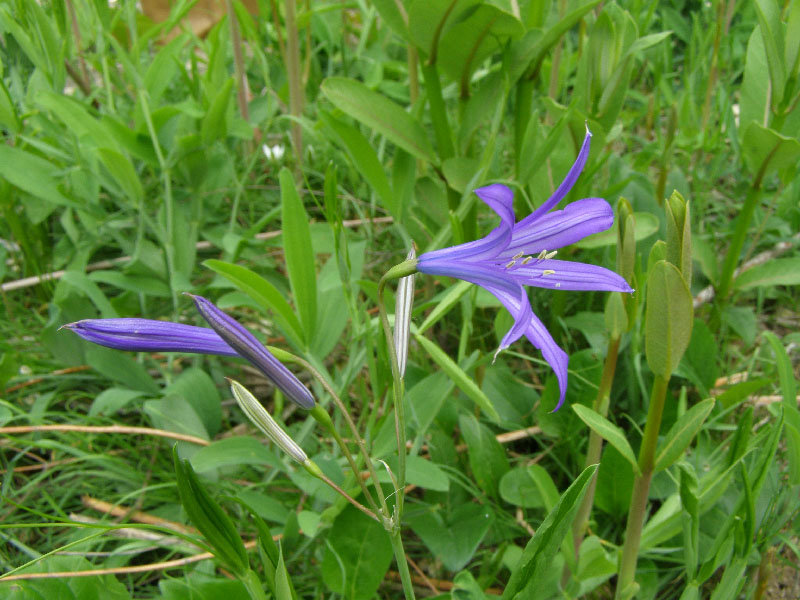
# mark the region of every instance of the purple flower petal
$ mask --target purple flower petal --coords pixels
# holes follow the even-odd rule
[[[633,291],[624,278],[610,270],[599,266],[584,263],[549,259],[530,263],[509,269],[510,275],[521,284],[550,289],[558,289],[574,291],[605,291],[628,292]]]
[[[592,234],[606,230],[613,225],[614,218],[613,209],[603,198],[587,198],[571,203],[562,210],[551,212],[523,226],[523,220],[514,227],[512,238],[506,249],[498,255],[497,262],[507,261],[520,252],[526,255],[536,255],[545,250],[550,251],[570,245]]]
[[[212,329],[164,321],[134,318],[111,318],[109,319],[88,319],[64,325],[63,328],[69,329],[88,341],[111,348],[130,351],[159,352],[181,352],[233,356],[237,356],[236,351],[232,348]]]
[[[515,218],[513,210],[513,192],[507,187],[501,184],[495,184],[475,190],[475,193],[491,208],[501,217],[501,224],[482,239],[426,253],[419,257],[420,263],[436,260],[462,260],[466,259],[479,260],[495,256],[505,248],[511,239]]]
[[[536,316],[532,313],[529,327],[525,334],[526,338],[537,348],[540,349],[544,358],[551,367],[555,373],[559,384],[559,400],[552,412],[557,411],[562,405],[565,399],[568,379],[568,364],[569,360],[568,356],[556,343],[547,329]]]
[[[236,321],[218,308],[208,300],[200,296],[191,295],[198,310],[217,334],[241,356],[246,359],[263,373],[290,399],[305,409],[313,409],[315,402],[309,390],[246,329]]]
[[[590,143],[592,135],[587,126],[585,138],[576,160],[562,182],[551,197],[531,214],[520,222],[518,225],[524,227],[552,209],[566,196],[574,185],[583,169],[588,158],[590,149]]]

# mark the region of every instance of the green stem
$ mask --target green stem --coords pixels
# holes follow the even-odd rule
[[[423,76],[430,109],[430,116],[434,129],[440,158],[442,161],[455,155],[450,126],[445,105],[442,94],[441,85],[436,65],[425,61],[422,67]]]
[[[761,198],[760,177],[750,189],[737,219],[736,228],[724,261],[716,296],[718,303],[724,303],[731,290],[735,270],[741,254],[755,210]]]
[[[608,415],[610,393],[616,369],[620,340],[620,336],[611,339],[605,360],[603,373],[597,395],[594,401],[593,409],[604,417]],[[576,561],[578,557],[580,545],[586,530],[593,503],[596,484],[596,476],[591,482],[577,513],[573,525],[573,537]],[[602,439],[595,431],[591,429],[586,459],[585,467],[600,463],[602,449]]]
[[[290,114],[294,117],[298,117],[302,114],[304,101],[303,96],[303,88],[301,78],[300,55],[298,30],[296,20],[296,0],[286,0],[285,22],[287,31],[285,60],[289,87],[289,94]],[[303,154],[302,143],[302,130],[299,122],[293,120],[291,126],[291,135],[297,162],[298,168],[302,165]]]
[[[406,600],[415,600],[415,595],[406,557],[401,538],[399,524],[390,535],[395,558],[402,583]]]
[[[352,418],[338,395],[319,371],[307,361],[297,356],[286,352],[282,353],[289,361],[294,362],[306,369],[317,379],[329,394],[343,415],[357,445],[365,461],[365,465],[375,486],[381,506],[381,511],[387,521],[391,514],[385,500],[380,482],[364,443]],[[355,474],[367,498],[372,499],[366,487],[359,474],[360,473],[356,468]],[[340,444],[344,451],[346,447],[343,440],[339,437],[337,432],[334,437]],[[349,456],[349,451],[345,451],[345,456]],[[318,417],[319,413],[317,412],[312,415]],[[330,430],[334,429],[331,422]],[[271,351],[274,349],[267,347]],[[350,467],[353,468],[353,462]]]
[[[365,497],[375,513],[381,512],[377,504],[361,476],[358,466],[348,447],[331,420],[330,416],[324,408],[317,404],[311,412],[312,417],[327,431],[332,435],[342,451],[350,466],[354,476],[359,484]]]
[[[641,474],[636,477],[627,521],[625,539],[618,577],[615,600],[629,599],[635,591],[634,582],[638,555],[650,484],[653,475],[654,459],[669,380],[657,375],[653,385],[647,419],[638,462]]]
[[[249,595],[252,600],[266,600],[267,597],[264,591],[262,583],[255,572],[252,569],[248,569],[244,576],[239,578],[246,589]]]
[[[177,317],[178,300],[175,285],[175,259],[174,236],[174,203],[171,190],[171,173],[162,151],[152,120],[146,93],[140,90],[139,96],[143,114],[163,177],[165,200],[166,232],[164,242],[169,278],[170,289],[173,301],[173,307]]]
[[[531,115],[533,96],[534,82],[527,78],[523,78],[516,84],[516,100],[515,105],[514,144],[515,172],[519,177],[522,147]]]
[[[249,111],[247,101],[247,82],[242,51],[242,42],[238,20],[237,16],[234,10],[232,0],[226,0],[226,6],[229,23],[234,59],[235,74],[237,85],[237,97],[239,106],[240,114],[245,121],[249,122]]]
[[[395,266],[384,274],[378,285],[378,304],[387,344],[390,360],[393,379],[393,398],[395,406],[395,423],[398,453],[398,467],[395,511],[396,519],[395,526],[399,529],[403,508],[407,449],[406,444],[406,435],[403,391],[404,393],[404,383],[400,373],[392,332],[385,306],[384,292],[387,281],[413,274],[416,270],[417,259],[412,259]]]

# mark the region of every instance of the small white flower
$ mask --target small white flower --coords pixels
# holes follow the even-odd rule
[[[269,160],[280,160],[283,156],[285,152],[285,148],[283,145],[277,144],[270,146],[267,144],[262,144],[262,150],[265,156]]]

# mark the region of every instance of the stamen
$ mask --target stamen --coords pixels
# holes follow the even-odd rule
[[[524,251],[520,251],[517,255],[513,256],[513,260],[517,260],[523,257],[524,255]]]
[[[539,254],[537,257],[537,260],[543,260],[546,256],[547,252],[544,248]]]
[[[561,283],[559,282],[558,281],[555,285],[556,288],[560,288],[561,287]]]
[[[551,259],[556,255],[558,251],[556,250],[553,251],[545,255],[545,259]]]
[[[505,269],[510,269],[515,264],[516,260],[512,260],[507,264],[505,265]]]
[[[545,276],[555,274],[555,271],[553,270],[548,270],[550,269],[542,271],[542,275]]]
[[[523,259],[521,264],[524,265],[528,264],[533,258],[532,256],[528,256]]]

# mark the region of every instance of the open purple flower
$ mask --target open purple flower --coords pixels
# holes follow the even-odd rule
[[[305,409],[312,409],[316,403],[310,391],[245,328],[202,296],[192,296],[198,310],[212,328],[197,327],[178,323],[138,318],[90,319],[68,324],[63,327],[73,331],[81,337],[96,344],[120,350],[154,352],[181,352],[244,357],[268,378],[290,399]]]
[[[572,244],[589,235],[608,229],[613,223],[613,210],[605,200],[600,198],[585,198],[572,203],[562,210],[550,212],[569,192],[585,165],[589,152],[591,134],[588,130],[577,158],[564,180],[552,196],[531,214],[516,223],[513,208],[513,192],[502,184],[493,184],[474,191],[501,218],[501,224],[482,239],[422,254],[418,259],[417,270],[427,274],[453,277],[477,284],[492,293],[514,317],[515,323],[503,338],[495,355],[524,335],[543,355],[558,377],[560,396],[555,411],[563,404],[566,392],[568,358],[532,310],[524,285],[567,290],[633,292],[625,279],[610,270],[594,265],[552,259],[557,249]]]

